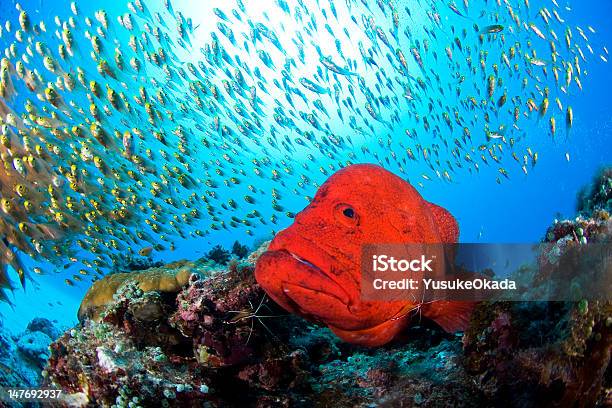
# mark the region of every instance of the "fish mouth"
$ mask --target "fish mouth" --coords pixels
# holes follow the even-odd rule
[[[329,323],[334,322],[341,324],[352,318],[349,309],[350,297],[343,287],[328,275],[322,267],[317,266],[314,262],[288,249],[283,248],[265,252],[257,262],[255,273],[257,280],[271,298],[287,310],[294,313],[299,314],[313,321]]]
[[[322,273],[321,269],[312,263],[303,258],[302,258],[293,252],[286,250],[285,251],[287,252],[294,258],[299,262]]]
[[[335,298],[340,302],[348,306],[350,300],[349,296],[344,289],[321,268],[310,261],[287,249],[283,249],[278,251],[289,255],[312,274],[312,277],[325,282],[325,286],[323,290],[317,285],[311,285],[301,282],[299,284],[294,281],[282,281],[283,287],[288,285],[300,287],[305,290],[315,291],[320,292]]]

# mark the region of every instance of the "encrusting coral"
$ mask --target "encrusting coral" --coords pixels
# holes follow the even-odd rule
[[[116,273],[108,275],[94,283],[87,292],[82,301],[78,311],[78,317],[81,322],[86,318],[90,318],[94,320],[99,320],[101,311],[113,302],[113,297],[119,288],[128,281],[132,281],[137,282],[139,288],[145,292],[154,291],[176,293],[180,291],[188,282],[193,268],[193,263],[186,261],[178,261],[161,267],[153,268],[137,272]]]

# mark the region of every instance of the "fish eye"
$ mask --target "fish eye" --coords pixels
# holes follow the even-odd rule
[[[336,220],[341,223],[345,225],[350,227],[355,226],[359,222],[359,218],[357,213],[353,207],[347,204],[338,204],[335,209]]]

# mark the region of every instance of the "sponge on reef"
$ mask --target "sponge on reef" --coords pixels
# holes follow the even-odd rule
[[[101,313],[114,301],[113,297],[119,288],[127,282],[132,281],[137,282],[140,289],[145,292],[151,291],[168,292],[172,293],[179,292],[188,282],[193,270],[194,264],[188,261],[182,260],[165,265],[161,267],[149,269],[137,272],[117,273],[106,276],[92,285],[84,296],[78,311],[78,317],[81,322],[88,318],[96,321],[100,321]]]

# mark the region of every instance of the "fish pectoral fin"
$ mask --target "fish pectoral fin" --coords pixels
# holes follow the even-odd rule
[[[390,342],[408,325],[408,319],[393,320],[388,320],[374,327],[358,330],[345,330],[329,325],[328,326],[334,334],[346,342],[368,347],[378,347]]]
[[[440,235],[442,242],[447,243],[452,243],[457,241],[459,234],[459,230],[457,222],[453,216],[445,209],[435,204],[431,203],[427,203],[434,216]]]
[[[478,302],[466,301],[434,301],[434,302],[422,305],[421,309],[423,316],[433,321],[447,332],[452,333],[466,330],[469,324],[471,315]]]

